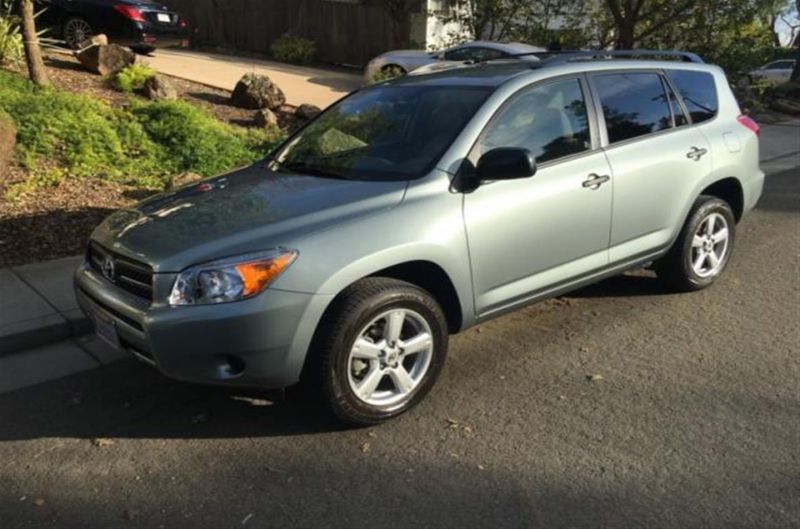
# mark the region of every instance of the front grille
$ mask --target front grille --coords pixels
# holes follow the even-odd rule
[[[87,260],[91,267],[109,281],[120,288],[134,295],[149,301],[153,300],[153,270],[149,265],[139,262],[106,249],[93,242],[89,246],[87,254]]]

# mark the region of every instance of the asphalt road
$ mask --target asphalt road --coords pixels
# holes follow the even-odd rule
[[[648,273],[630,274],[513,314],[455,337],[443,376],[428,400],[410,414],[377,428],[345,431],[300,398],[248,394],[171,382],[137,362],[125,362],[0,396],[0,520],[3,527],[361,527],[365,526],[520,527],[774,528],[800,525],[800,169],[768,177],[766,193],[757,210],[738,227],[735,255],[727,272],[714,287],[700,293],[675,295],[664,292]]]

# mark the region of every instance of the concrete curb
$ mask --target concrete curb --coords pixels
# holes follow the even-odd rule
[[[72,288],[72,273],[81,261],[83,256],[76,256],[51,261],[16,267],[0,269],[0,356],[18,351],[37,347],[89,332],[91,328],[90,323],[78,307]]]

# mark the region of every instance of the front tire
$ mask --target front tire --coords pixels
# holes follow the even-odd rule
[[[410,283],[386,278],[367,278],[356,283],[342,293],[323,319],[315,344],[315,374],[325,400],[336,416],[345,423],[361,426],[378,424],[401,414],[418,404],[432,388],[444,364],[448,346],[448,327],[442,310],[429,293]]]
[[[735,235],[735,217],[729,204],[724,200],[710,196],[700,196],[694,205],[677,240],[666,256],[656,263],[655,269],[659,279],[672,289],[685,292],[700,290],[709,286],[721,275],[728,263],[732,252]]]

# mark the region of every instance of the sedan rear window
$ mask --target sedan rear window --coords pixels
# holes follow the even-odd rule
[[[385,86],[365,90],[345,99],[331,108],[289,140],[275,158],[278,170],[336,178],[372,180],[403,180],[417,178],[430,171],[488,96],[492,89],[486,87],[420,86]]]
[[[714,118],[718,110],[718,103],[717,92],[713,76],[705,72],[678,70],[668,70],[667,75],[680,94],[694,123],[701,123]]]

